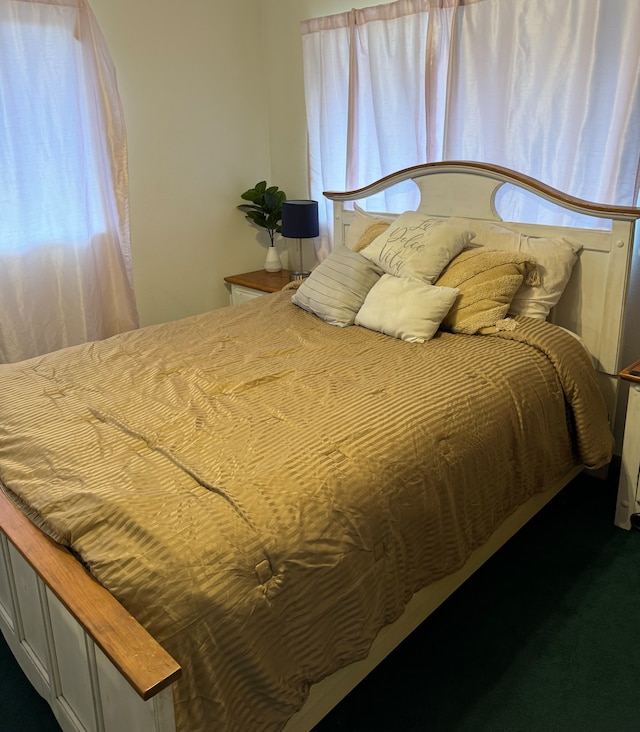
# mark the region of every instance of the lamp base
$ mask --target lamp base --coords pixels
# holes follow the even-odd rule
[[[300,270],[295,271],[291,271],[289,277],[289,281],[299,281],[304,279],[308,277],[311,273],[310,271]]]

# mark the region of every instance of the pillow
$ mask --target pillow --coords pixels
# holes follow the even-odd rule
[[[390,222],[384,221],[376,221],[378,222],[371,223],[364,231],[358,240],[352,248],[355,252],[360,252],[375,240],[378,236],[386,231],[390,227]]]
[[[352,325],[356,315],[369,291],[382,275],[382,269],[359,254],[343,246],[339,246],[320,264],[310,274],[291,297],[292,302],[304,309],[316,315],[331,325],[344,326]]]
[[[582,244],[563,237],[556,239],[521,236],[520,252],[528,253],[537,259],[542,282],[541,288],[523,288],[516,293],[510,311],[514,315],[522,315],[543,320],[547,318],[552,308],[557,304],[569,281],[579,253],[582,248]]]
[[[525,236],[493,224],[461,218],[452,218],[451,221],[461,226],[469,226],[476,232],[471,244],[509,251],[518,251],[529,254],[537,260],[542,283],[540,287],[534,288],[522,287],[516,294],[511,305],[510,314],[527,316],[539,319],[546,319],[550,311],[558,302],[570,278],[579,253],[582,248],[582,244],[564,237],[552,238]]]
[[[451,217],[450,220],[454,224],[470,228],[475,232],[471,241],[471,245],[488,247],[494,249],[513,251],[518,251],[519,247],[520,233],[489,222],[457,217]]]
[[[525,280],[529,289],[539,282],[535,259],[521,252],[501,251],[477,247],[462,252],[447,266],[435,284],[439,286],[455,287],[459,289],[459,294],[454,304],[442,322],[442,328],[457,333],[491,332],[496,330],[496,324],[506,317],[514,296]]]
[[[402,213],[385,232],[381,234],[368,246],[362,250],[361,254],[381,267],[386,273],[401,277],[412,277],[420,279],[429,284],[433,283],[450,260],[458,254],[473,236],[473,232],[462,226],[453,224],[445,219],[431,218],[423,214],[411,211]]]
[[[397,215],[376,214],[372,214],[364,210],[356,204],[354,204],[354,216],[346,231],[345,238],[345,245],[354,251],[359,251],[370,243],[389,226],[390,223],[397,218]]]
[[[441,322],[458,295],[458,289],[432,286],[416,278],[397,277],[384,273],[367,295],[363,304],[356,316],[355,324],[410,342],[423,342],[432,338]]]

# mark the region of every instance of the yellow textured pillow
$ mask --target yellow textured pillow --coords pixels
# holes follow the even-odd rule
[[[458,288],[460,292],[454,304],[442,322],[441,328],[452,332],[471,334],[479,332],[485,333],[497,330],[496,323],[505,318],[515,294],[523,283],[532,286],[539,286],[541,282],[535,258],[521,252],[499,251],[480,247],[465,250],[452,260],[435,283],[435,285]]]
[[[352,248],[354,251],[359,252],[370,244],[390,226],[390,222],[379,220],[369,225],[360,236]]]
[[[365,236],[369,227],[375,224],[389,224],[397,218],[398,214],[389,214],[371,213],[364,210],[356,204],[354,204],[354,212],[352,220],[346,231],[344,244],[350,249],[354,251],[358,251],[375,239],[367,236],[367,244],[360,243],[361,238]],[[378,234],[383,232],[386,226],[376,228]]]

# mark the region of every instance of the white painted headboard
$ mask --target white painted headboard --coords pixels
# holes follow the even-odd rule
[[[587,202],[562,193],[534,179],[505,168],[476,162],[453,161],[415,166],[388,176],[359,190],[348,192],[325,192],[325,196],[334,202],[334,232],[336,243],[344,242],[347,229],[354,214],[352,209],[344,206],[346,201],[361,201],[410,179],[418,186],[420,193],[419,211],[434,217],[458,216],[490,222],[532,236],[558,237],[563,236],[580,241],[584,247],[562,298],[548,319],[578,334],[584,341],[594,360],[613,425],[617,401],[618,385],[617,374],[624,364],[620,363],[623,343],[625,306],[631,268],[635,223],[640,216],[640,208],[612,206]],[[562,209],[598,219],[598,228],[559,226],[503,220],[496,209],[496,196],[505,184],[512,185]]]

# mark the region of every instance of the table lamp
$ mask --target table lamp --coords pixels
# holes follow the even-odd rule
[[[298,269],[290,272],[290,280],[302,280],[311,273],[303,268],[302,240],[319,236],[318,202],[314,200],[285,200],[282,205],[282,237],[298,239],[298,250],[299,262]]]

